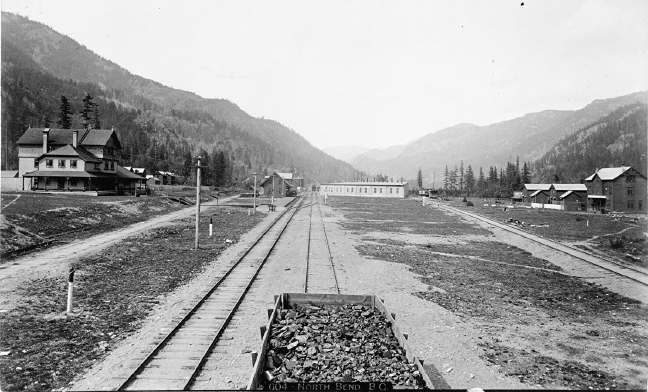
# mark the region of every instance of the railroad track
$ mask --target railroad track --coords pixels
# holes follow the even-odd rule
[[[315,195],[316,200],[311,202],[309,216],[309,227],[307,241],[306,268],[304,288],[304,293],[330,293],[339,294],[340,290],[334,261],[330,247],[320,203]],[[317,213],[313,214],[314,206],[317,205]]]
[[[210,368],[205,365],[217,354],[219,344],[233,317],[253,283],[303,201],[295,199],[287,207],[252,244],[200,300],[141,362],[137,367],[118,388],[118,390],[192,390],[203,381],[210,379],[210,372],[223,370]]]
[[[574,257],[612,273],[630,280],[648,287],[648,272],[614,261],[614,260],[590,253],[575,247],[537,236],[517,228],[484,217],[480,215],[461,210],[457,208],[439,204],[439,208],[452,212],[465,215],[482,221],[489,224],[520,236]]]

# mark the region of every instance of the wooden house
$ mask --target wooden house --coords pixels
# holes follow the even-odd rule
[[[88,129],[66,129],[30,128],[16,141],[19,148],[19,175],[22,179],[23,190],[66,191],[94,192],[96,194],[134,193],[138,182],[144,179],[118,165],[116,152],[122,147],[114,130]]]
[[[632,213],[646,213],[646,207],[647,183],[646,176],[630,166],[620,166],[600,169],[585,179],[588,195],[588,209],[592,211],[614,211]]]

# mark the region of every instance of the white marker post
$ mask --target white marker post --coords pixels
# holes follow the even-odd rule
[[[72,315],[73,301],[73,288],[74,276],[75,272],[74,268],[70,268],[69,274],[68,277],[68,282],[67,303],[66,314],[68,315]]]
[[[213,222],[212,217],[210,217],[209,232],[209,237],[212,237],[213,233]]]

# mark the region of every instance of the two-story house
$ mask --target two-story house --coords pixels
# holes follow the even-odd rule
[[[138,182],[143,182],[144,178],[128,171],[117,164],[117,152],[122,147],[114,130],[90,129],[68,129],[30,128],[18,139],[19,176],[23,178],[23,189],[54,191],[92,191],[98,193],[133,193]]]
[[[615,167],[598,169],[596,172],[585,179],[585,183],[588,191],[588,209],[595,211],[599,211],[603,210],[633,213],[645,213],[646,209],[647,183],[646,176],[629,166],[623,166],[621,167]]]

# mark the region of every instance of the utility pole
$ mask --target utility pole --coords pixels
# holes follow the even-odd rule
[[[196,209],[195,232],[195,250],[198,250],[199,244],[199,232],[200,210],[200,200],[201,178],[201,163],[200,161],[202,157],[197,155],[197,164],[196,169],[197,167],[196,182]]]
[[[257,174],[256,172],[251,174],[254,176],[254,180],[253,197],[253,214],[256,214],[256,197],[257,179]]]
[[[274,203],[275,187],[275,179],[274,174],[273,172],[272,179],[272,198],[271,203],[274,207]]]

